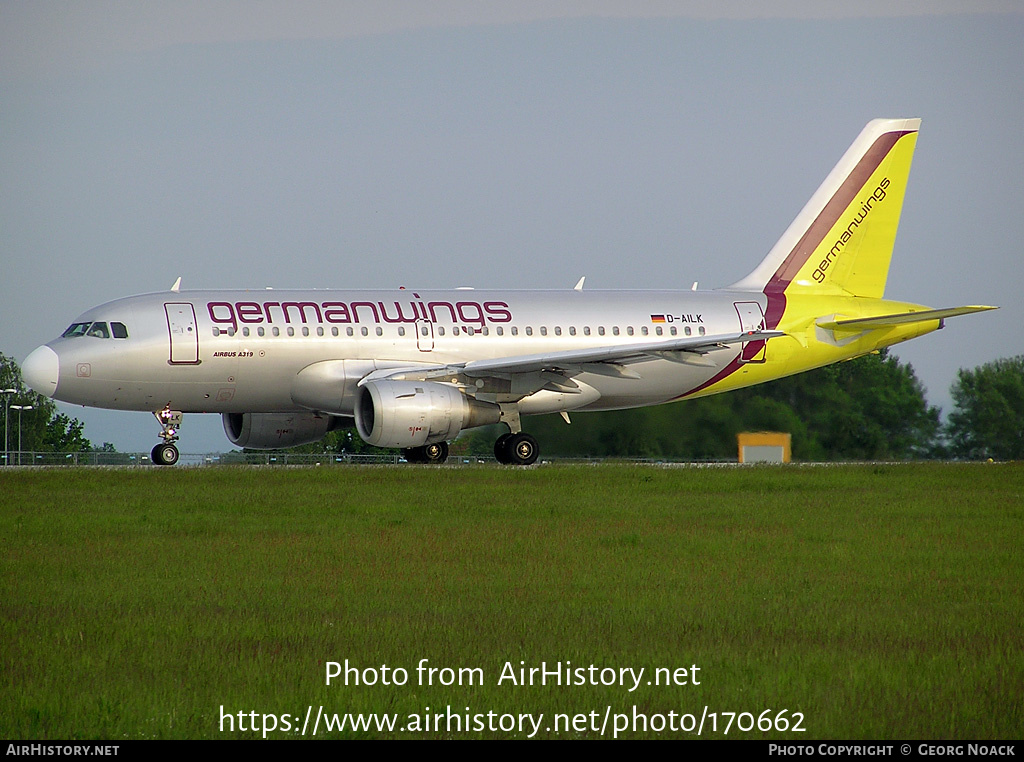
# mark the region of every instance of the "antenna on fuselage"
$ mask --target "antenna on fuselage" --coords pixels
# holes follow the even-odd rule
[[[170,290],[176,293],[180,291],[180,289],[182,278],[183,277],[179,276],[172,286]]]

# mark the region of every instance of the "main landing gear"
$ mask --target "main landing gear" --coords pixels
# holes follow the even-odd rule
[[[183,416],[182,411],[172,411],[169,404],[163,409],[154,413],[161,427],[160,436],[163,442],[155,446],[151,452],[151,462],[156,465],[173,465],[179,460],[179,452],[174,443],[177,439]]]
[[[494,446],[494,454],[497,461],[502,464],[508,465],[527,466],[535,463],[539,455],[539,448],[536,438],[522,431],[518,407],[513,404],[502,404],[500,421],[509,427],[509,432],[499,437]],[[443,463],[447,458],[449,450],[446,441],[420,447],[403,449],[402,453],[408,463],[427,463],[432,464]]]
[[[539,447],[535,438],[524,432],[505,434],[498,438],[494,446],[494,454],[499,463],[511,465],[531,465],[536,462],[539,455]]]
[[[437,443],[430,444],[420,447],[403,449],[402,454],[408,463],[425,464],[440,464],[445,462],[449,453],[449,448],[447,443],[442,441]]]
[[[530,465],[536,462],[539,454],[539,447],[535,438],[523,432],[507,433],[498,438],[494,447],[495,457],[499,463],[509,465]],[[440,464],[445,462],[450,451],[447,442],[439,442],[420,447],[402,449],[402,454],[408,464]],[[160,445],[154,449],[154,462],[158,462],[156,451],[166,446]],[[173,444],[167,446],[174,450]]]
[[[516,405],[507,404],[500,405],[501,411],[500,420],[509,427],[509,433],[500,436],[494,446],[494,453],[497,460],[500,464],[526,466],[535,463],[539,455],[539,447],[536,439],[522,430],[519,411]]]

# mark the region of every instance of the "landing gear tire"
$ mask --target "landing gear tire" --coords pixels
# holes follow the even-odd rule
[[[447,442],[440,442],[427,445],[422,448],[423,454],[423,458],[422,462],[429,464],[440,464],[446,462],[449,452],[449,448]]]
[[[502,464],[510,464],[511,462],[510,455],[506,447],[508,440],[514,435],[507,433],[498,438],[494,446],[494,454],[497,461]]]
[[[514,465],[531,465],[536,462],[539,455],[539,447],[535,438],[528,434],[521,432],[516,434],[506,434],[499,438],[495,445],[495,455],[500,463]]]
[[[154,464],[159,465],[175,465],[179,458],[179,452],[177,448],[174,444],[166,443],[155,445],[151,453],[151,459]]]
[[[539,455],[539,447],[535,438],[528,434],[523,433],[513,434],[506,444],[506,447],[511,457],[511,462],[516,465],[531,465],[536,462]]]
[[[402,453],[408,463],[421,464],[440,464],[446,462],[449,452],[449,448],[447,442],[439,442],[420,447],[403,449]]]

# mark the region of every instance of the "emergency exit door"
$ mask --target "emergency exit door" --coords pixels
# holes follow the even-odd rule
[[[741,332],[760,331],[765,329],[765,321],[763,312],[760,304],[756,302],[736,302],[734,305],[738,314]],[[739,361],[745,363],[764,363],[766,359],[766,348],[767,342],[763,340],[742,343]]]

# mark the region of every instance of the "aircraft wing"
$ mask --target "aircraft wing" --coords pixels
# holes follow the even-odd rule
[[[437,378],[456,375],[472,378],[505,377],[512,375],[547,371],[562,372],[570,375],[585,371],[636,378],[640,377],[621,366],[653,359],[667,359],[689,364],[710,365],[701,359],[704,354],[734,344],[771,339],[785,335],[785,332],[762,330],[730,334],[682,337],[664,340],[495,358],[427,367],[400,368],[374,372],[363,379],[359,385],[377,379],[390,378],[407,380]]]
[[[519,373],[536,371],[573,369],[581,365],[599,363],[628,364],[653,359],[669,359],[669,353],[691,353],[697,356],[741,342],[758,341],[785,335],[778,331],[753,331],[741,333],[713,336],[684,337],[668,340],[584,349],[473,361],[465,364],[462,372],[470,376],[492,375],[496,373]]]

